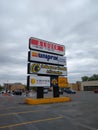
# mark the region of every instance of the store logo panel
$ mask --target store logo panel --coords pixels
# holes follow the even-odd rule
[[[64,88],[68,87],[68,82],[67,77],[59,77],[58,80],[58,85],[60,88]]]
[[[56,76],[51,76],[50,79],[50,85],[53,87],[58,87],[58,77]]]
[[[63,66],[49,65],[40,63],[36,63],[35,62],[28,64],[28,73],[31,74],[43,74],[47,75],[45,74],[50,75],[62,75],[66,76],[67,74],[67,68]]]
[[[50,87],[50,77],[40,76],[34,76],[30,75],[29,78],[29,86],[34,87],[44,87],[42,86],[46,87]]]
[[[49,63],[61,65],[66,65],[66,57],[64,57],[60,56],[47,53],[45,53],[37,51],[30,51],[30,57],[29,58],[30,62],[35,61],[40,62]]]
[[[55,43],[43,40],[36,38],[31,37],[29,40],[29,48],[32,49],[43,51],[44,51],[56,54],[63,55],[65,54],[65,47],[66,46]]]

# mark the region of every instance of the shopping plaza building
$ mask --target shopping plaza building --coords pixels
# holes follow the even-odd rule
[[[75,83],[69,83],[68,87],[69,87],[77,91],[94,91],[94,89],[98,89],[98,80],[94,81],[78,81]]]
[[[21,90],[25,91],[26,87],[26,86],[21,83],[4,83],[4,89],[7,90],[13,91],[16,90]]]
[[[87,81],[81,82],[81,90],[84,91],[93,91],[94,89],[98,89],[98,80],[94,81]]]
[[[70,83],[69,82],[68,87],[74,89],[72,90],[81,91],[93,91],[94,89],[98,89],[98,80],[94,81],[85,81],[81,82],[83,81],[78,81],[75,83]],[[26,85],[24,85],[20,83],[4,83],[4,89],[7,90],[13,90],[11,91],[16,90],[24,90],[22,91],[26,90]]]

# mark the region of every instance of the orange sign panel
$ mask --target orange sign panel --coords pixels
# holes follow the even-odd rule
[[[68,79],[65,77],[59,77],[58,80],[58,85],[60,88],[64,88],[68,86]]]

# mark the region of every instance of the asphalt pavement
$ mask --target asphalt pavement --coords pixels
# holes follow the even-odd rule
[[[72,101],[70,102],[59,103],[35,105],[31,105],[25,104],[25,98],[27,97],[21,96],[4,96],[0,95],[0,130],[45,130],[90,130],[98,130],[98,94],[96,94],[92,92],[78,92],[75,94],[70,94],[70,95],[63,93],[65,94],[60,96],[70,96],[72,99]],[[50,92],[46,95],[45,93],[45,97],[47,97],[53,94]]]

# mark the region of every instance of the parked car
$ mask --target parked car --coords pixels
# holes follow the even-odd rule
[[[98,89],[96,89],[95,88],[94,93],[98,93]]]
[[[0,90],[0,94],[2,94],[6,93],[5,89],[4,91],[3,89],[1,92]]]
[[[75,92],[74,90],[69,88],[65,88],[64,91],[65,92],[69,94],[76,94],[76,90]]]
[[[22,91],[20,90],[15,90],[13,93],[13,95],[22,95]]]

